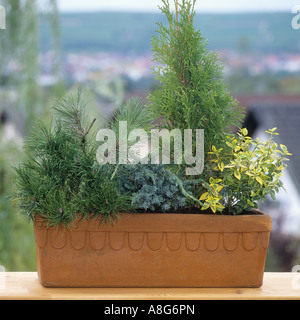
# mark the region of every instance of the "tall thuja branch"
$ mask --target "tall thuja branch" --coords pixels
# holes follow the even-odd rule
[[[239,108],[237,101],[232,97],[223,82],[223,68],[215,52],[209,51],[206,47],[207,43],[199,31],[194,28],[195,8],[195,0],[174,1],[175,7],[175,12],[171,12],[169,0],[162,0],[163,5],[159,8],[167,19],[167,24],[157,23],[158,27],[157,33],[152,39],[152,44],[154,56],[154,60],[157,64],[153,70],[156,77],[162,85],[149,95],[149,109],[158,120],[160,127],[170,129],[176,128],[183,129],[205,129],[205,146],[206,158],[211,144],[222,147],[227,133],[231,132],[232,126],[239,126],[243,117],[243,110]]]

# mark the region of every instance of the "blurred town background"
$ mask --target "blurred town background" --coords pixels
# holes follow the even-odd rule
[[[152,63],[151,38],[156,29],[155,21],[164,21],[164,17],[158,12],[110,11],[77,12],[69,13],[61,10],[56,0],[18,0],[10,1],[1,0],[1,4],[7,9],[6,30],[0,30],[0,264],[10,271],[36,271],[35,247],[32,223],[28,224],[11,202],[10,197],[14,187],[10,174],[12,166],[17,165],[24,157],[22,146],[24,137],[37,117],[50,122],[49,110],[56,99],[80,86],[84,87],[95,96],[90,106],[102,119],[121,103],[132,96],[146,97],[158,85],[151,74]],[[273,217],[273,228],[266,267],[266,271],[291,271],[292,267],[300,263],[300,30],[292,27],[292,21],[296,15],[292,10],[273,11],[270,4],[270,11],[229,13],[198,13],[194,24],[208,41],[206,46],[217,52],[224,66],[224,78],[231,92],[247,110],[245,125],[253,137],[260,136],[263,140],[265,130],[278,126],[279,142],[286,145],[293,154],[288,169],[283,178],[287,190],[280,193],[277,201],[266,201],[261,207]]]

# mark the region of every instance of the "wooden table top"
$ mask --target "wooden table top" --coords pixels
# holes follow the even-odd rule
[[[265,273],[263,286],[259,289],[239,288],[241,289],[231,288],[228,289],[208,288],[191,289],[187,288],[125,288],[45,288],[40,285],[38,278],[37,273],[18,273],[2,272],[0,275],[0,300],[296,300],[300,300],[300,274],[294,273]]]

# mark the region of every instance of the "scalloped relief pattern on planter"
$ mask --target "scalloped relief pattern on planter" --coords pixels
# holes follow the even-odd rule
[[[229,252],[233,252],[240,247],[247,251],[252,251],[258,247],[267,249],[269,241],[270,232],[236,233],[192,233],[184,232],[180,233],[162,232],[158,233],[146,232],[126,232],[84,231],[63,231],[40,229],[35,229],[37,245],[42,249],[49,244],[56,249],[63,249],[69,242],[74,250],[80,250],[86,247],[90,247],[96,251],[100,251],[106,248],[109,248],[114,251],[118,251],[128,247],[133,251],[137,251],[150,249],[152,251],[158,251],[164,249],[168,249],[171,251],[177,251],[181,249],[193,252],[205,248],[208,252],[213,252],[219,249],[223,249]]]

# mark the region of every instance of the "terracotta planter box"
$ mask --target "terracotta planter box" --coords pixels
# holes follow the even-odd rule
[[[115,226],[101,224],[100,220],[87,220],[77,223],[69,229],[47,229],[44,223],[36,220],[35,229],[38,274],[42,285],[48,287],[207,287],[260,287],[263,282],[264,266],[271,228],[271,218],[265,215],[222,216],[215,215],[167,214],[125,214]]]

